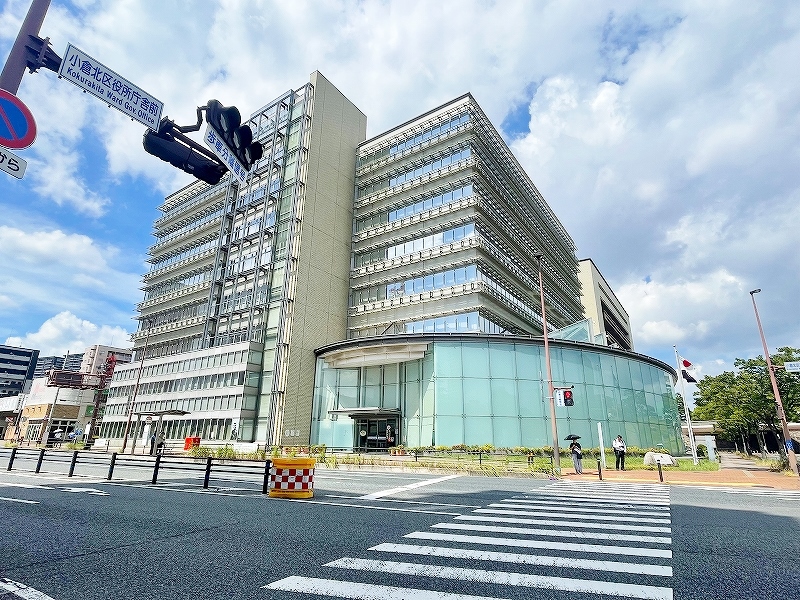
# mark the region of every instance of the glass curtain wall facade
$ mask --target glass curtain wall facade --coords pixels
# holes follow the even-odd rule
[[[472,97],[468,94],[360,145],[357,163],[350,307],[348,334],[349,338],[417,332],[465,332],[533,334],[542,333],[536,254],[541,254],[549,325],[556,329],[583,319],[574,243]]]
[[[496,447],[539,447],[552,445],[542,338],[503,336],[397,336],[396,345],[417,344],[419,357],[379,364],[381,340],[372,339],[340,344],[319,350],[311,443],[323,443],[336,448],[355,448],[366,419],[392,416],[397,419],[397,442],[410,447],[492,444]],[[673,391],[674,372],[670,366],[645,356],[586,343],[550,341],[554,386],[574,386],[575,406],[555,409],[560,438],[570,434],[581,435],[583,447],[599,447],[597,424],[601,422],[606,446],[620,433],[628,445],[649,448],[661,444],[673,453],[683,451],[678,410]]]
[[[313,381],[314,352],[302,330],[307,321],[295,322],[295,314],[306,311],[308,302],[298,295],[298,282],[332,313],[341,325],[324,330],[325,335],[312,340],[318,346],[345,337],[353,178],[356,145],[365,139],[366,117],[317,71],[308,84],[285,93],[255,112],[247,122],[265,151],[242,185],[228,176],[215,186],[196,181],[167,198],[154,225],[156,242],[149,249],[151,269],[143,278],[144,299],[138,306],[139,329],[133,336],[136,361],[115,371],[105,422],[107,433],[115,438],[135,393],[131,381],[144,358],[146,364],[188,364],[189,371],[159,371],[137,392],[135,412],[150,402],[171,407],[176,393],[188,400],[185,385],[221,387],[239,411],[230,424],[242,441],[261,441],[271,444],[287,443],[287,438],[308,439]],[[245,352],[259,357],[258,367],[243,364],[239,379],[218,379],[208,370],[207,358],[240,350],[242,344]],[[342,242],[338,241],[336,226],[327,230],[315,220],[324,218],[321,206],[345,207],[339,218]],[[314,258],[310,250],[326,251],[342,258],[316,275],[309,274]],[[219,418],[208,414],[210,403],[191,403],[192,419]],[[331,286],[330,271],[339,271],[342,284]],[[298,396],[299,380],[307,381],[304,397]],[[285,423],[288,406],[292,417]]]

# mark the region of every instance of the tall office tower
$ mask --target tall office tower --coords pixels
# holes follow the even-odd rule
[[[5,345],[0,345],[0,397],[11,396],[26,392],[32,379],[40,351]]]
[[[178,439],[196,434],[207,440],[235,439],[276,444],[308,443],[315,363],[314,348],[346,337],[353,192],[356,146],[366,138],[366,117],[318,72],[314,72],[308,84],[285,93],[254,113],[249,120],[255,139],[264,145],[264,154],[241,187],[228,176],[215,186],[196,181],[167,198],[155,223],[156,242],[150,249],[151,270],[144,276],[145,299],[138,305],[140,326],[134,337],[135,362],[116,368],[100,435],[113,439],[122,437],[129,411],[136,413],[135,422],[147,412],[165,416],[166,438]]]
[[[348,332],[351,338],[403,333],[470,332],[524,334],[542,334],[537,254],[541,254],[549,327],[556,329],[583,319],[575,244],[471,95],[467,94],[363,143],[357,153],[351,304]]]

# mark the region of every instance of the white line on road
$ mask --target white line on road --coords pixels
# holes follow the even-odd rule
[[[441,523],[430,526],[434,528],[460,530],[518,534],[535,536],[614,540],[656,544],[672,544],[671,537],[664,537],[633,535],[614,533],[606,533],[571,530],[539,529],[533,529],[525,527],[492,526],[484,525],[475,525],[456,523]]]
[[[325,566],[347,569],[389,573],[405,575],[430,577],[504,585],[532,587],[573,592],[600,594],[656,600],[673,600],[673,588],[611,582],[526,574],[513,572],[494,571],[413,563],[403,563],[346,557],[326,564]]]
[[[0,501],[4,501],[21,503],[32,504],[39,504],[39,502],[37,501],[28,500],[20,499],[5,497],[0,497]]]
[[[460,513],[440,511],[433,511],[418,509],[409,509],[387,506],[379,506],[356,504],[332,502],[317,500],[293,499],[284,499],[285,501],[298,502],[353,508],[378,510],[398,512],[403,512],[440,515],[453,516],[460,516]]]
[[[493,522],[537,525],[552,526],[577,527],[592,529],[617,530],[631,531],[631,530],[652,532],[657,533],[671,533],[671,527],[629,525],[627,524],[603,523],[590,523],[583,521],[576,521],[520,518],[508,517],[499,517],[483,515],[460,515],[455,518],[461,520]]]
[[[374,501],[382,502],[401,503],[408,504],[432,506],[440,506],[458,508],[479,508],[483,505],[469,505],[445,503],[438,503],[404,500],[379,498]],[[321,496],[328,498],[348,499],[355,500],[362,499],[363,496],[351,495],[324,494]]]
[[[291,576],[262,587],[269,589],[300,593],[351,599],[358,600],[503,600],[507,599],[415,589],[351,582],[295,576]]]
[[[571,569],[581,569],[619,572],[659,576],[673,576],[672,567],[663,565],[635,563],[549,556],[500,552],[433,546],[425,546],[406,544],[384,543],[373,547],[369,550],[421,556],[434,556],[438,557],[484,561],[559,567]]]
[[[0,595],[1,597],[19,598],[25,600],[54,600],[53,598],[31,587],[25,585],[21,583],[4,578],[0,578],[0,591],[4,591]]]
[[[547,540],[533,540],[450,534],[417,531],[404,535],[405,538],[478,544],[546,549],[556,551],[585,552],[628,555],[633,556],[643,556],[659,558],[672,558],[672,550],[606,545],[567,543]]]
[[[587,513],[570,513],[562,515],[566,518],[577,518],[584,517],[588,520],[601,521],[612,521],[642,523],[653,523],[670,524],[670,519],[661,518],[633,517],[598,515]],[[488,509],[478,509],[473,512],[479,513],[513,515],[536,517],[557,517],[559,512],[556,508],[549,511],[543,512],[519,510]]]
[[[562,499],[576,501],[611,503],[623,505],[639,505],[656,508],[659,507],[668,507],[670,503],[669,498],[657,498],[629,495],[624,492],[607,494],[599,493],[594,490],[573,490],[568,492],[558,493],[554,491],[550,491],[537,495],[537,498],[545,500],[558,501]]]
[[[533,504],[551,504],[555,502],[566,505],[602,507],[618,509],[643,509],[662,512],[671,510],[669,504],[659,504],[655,505],[650,502],[642,503],[628,502],[624,500],[592,500],[585,496],[581,496],[577,498],[570,496],[559,496],[549,497],[546,495],[538,495],[534,497],[527,495],[523,497],[514,496],[508,501],[517,502],[521,502]]]
[[[378,499],[386,496],[393,495],[421,487],[435,484],[455,478],[461,477],[461,475],[449,475],[443,477],[421,481],[406,485],[394,488],[376,492],[361,496],[361,499],[369,500]]]
[[[0,487],[16,487],[28,489],[42,489],[51,490],[55,488],[46,486],[31,484],[18,483],[6,482],[0,482]]]
[[[603,513],[612,514],[654,516],[666,516],[662,510],[657,512],[646,510],[606,508],[564,506],[563,504],[554,502],[547,502],[539,504],[524,504],[525,501],[515,500],[505,500],[501,502],[487,505],[493,507],[533,510],[556,509],[560,512],[583,512],[603,514]]]

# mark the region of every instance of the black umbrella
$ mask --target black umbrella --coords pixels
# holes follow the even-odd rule
[[[582,437],[574,434],[569,434],[571,435],[568,435],[563,439],[568,440],[576,440],[581,438]]]

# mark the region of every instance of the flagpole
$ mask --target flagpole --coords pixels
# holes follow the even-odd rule
[[[677,349],[675,345],[673,346],[675,353],[678,376],[678,379],[680,383],[681,393],[683,400],[685,416],[687,424],[691,451],[694,465],[698,465],[699,461],[698,462],[697,448],[693,432],[691,419],[686,396],[683,374],[683,369]]]

